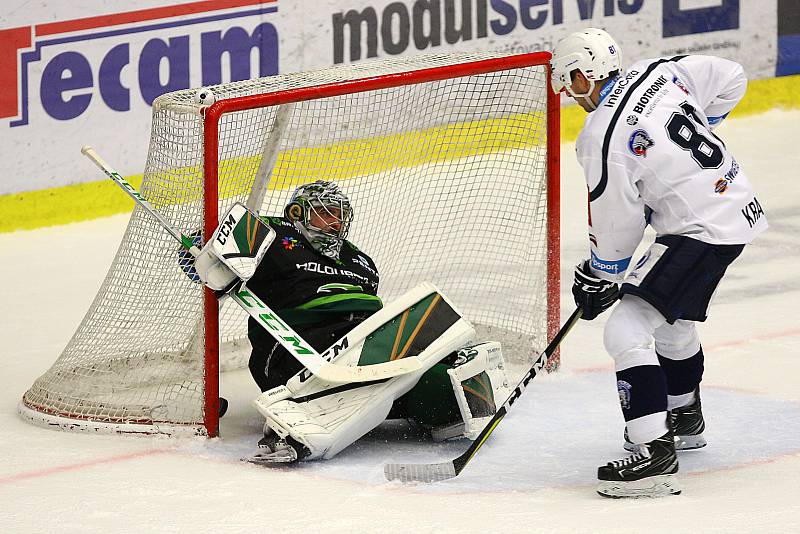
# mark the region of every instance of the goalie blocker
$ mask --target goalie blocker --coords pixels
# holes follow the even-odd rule
[[[415,356],[422,362],[422,369],[393,378],[341,385],[329,383],[302,370],[284,385],[264,392],[253,403],[266,418],[265,433],[272,432],[297,448],[297,459],[307,460],[331,458],[388,418],[407,417],[429,429],[436,440],[462,437],[475,438],[510,392],[499,342],[466,345],[474,339],[474,328],[433,285],[427,283],[416,287],[358,325],[346,338],[350,344],[335,357],[332,364],[365,366]],[[268,453],[254,458],[257,463],[270,463],[284,457],[271,458]]]

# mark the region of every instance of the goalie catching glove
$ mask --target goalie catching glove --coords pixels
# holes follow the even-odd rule
[[[619,296],[619,287],[616,283],[598,278],[591,270],[588,260],[584,260],[576,266],[572,291],[576,305],[582,310],[582,319],[587,320],[593,319],[612,306]]]
[[[275,237],[275,232],[254,213],[241,204],[236,202],[229,210],[207,244],[199,252],[193,260],[182,252],[179,257],[180,266],[192,281],[200,281],[213,290],[225,293],[235,286],[240,280],[245,282],[253,276],[261,260]]]

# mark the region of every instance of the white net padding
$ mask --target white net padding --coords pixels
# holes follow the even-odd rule
[[[295,186],[318,179],[335,180],[350,198],[356,214],[349,239],[374,259],[381,273],[380,296],[387,302],[422,281],[434,282],[487,339],[503,341],[505,352],[518,360],[527,360],[545,347],[547,325],[547,287],[547,79],[544,65],[526,67],[315,99],[223,114],[219,124],[218,211],[222,214],[234,201],[248,202],[265,215],[280,215]],[[55,364],[26,391],[19,409],[30,420],[59,427],[127,432],[205,433],[203,405],[205,377],[202,287],[189,281],[178,265],[179,244],[145,212],[136,207],[111,269],[87,315]],[[203,228],[204,186],[214,181],[204,179],[203,117],[190,89],[161,96],[154,103],[151,141],[141,192],[173,225],[188,236]],[[488,54],[457,54],[406,58],[212,86],[218,100],[389,75],[501,57]],[[245,366],[250,348],[246,337],[247,317],[233,302],[224,303],[219,315],[221,370]]]

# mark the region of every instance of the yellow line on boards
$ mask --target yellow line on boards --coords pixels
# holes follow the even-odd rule
[[[281,153],[273,171],[274,189],[287,189],[318,177],[323,172],[328,179],[338,180],[353,176],[378,173],[397,165],[423,164],[523,147],[542,142],[541,134],[527,136],[526,131],[543,129],[543,119],[534,115],[517,115],[503,118],[461,123],[414,132],[408,132],[369,139],[355,140],[321,147],[292,150]],[[125,195],[119,194],[114,183],[104,180],[14,194],[0,195],[0,233],[71,223],[132,211],[134,202]],[[800,99],[796,91],[800,75],[749,81],[746,95],[730,116],[741,117],[756,114],[775,108],[800,109]],[[561,127],[561,142],[575,141],[587,114],[576,105],[562,108]],[[261,157],[234,158],[220,163],[220,172],[245,177],[254,175]],[[200,169],[184,169],[174,171],[184,179],[199,179]],[[142,175],[124,177],[136,188],[141,188]],[[432,139],[437,139],[440,149],[429,150]]]

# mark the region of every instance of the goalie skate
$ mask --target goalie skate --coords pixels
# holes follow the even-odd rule
[[[273,433],[269,433],[262,438],[258,444],[260,451],[254,455],[244,460],[259,465],[288,464],[297,462],[299,458],[298,453],[294,446],[284,439]]]

